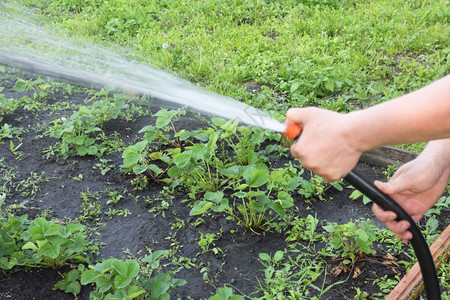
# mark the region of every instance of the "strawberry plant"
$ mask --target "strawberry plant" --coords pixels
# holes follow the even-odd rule
[[[90,293],[90,299],[134,299],[145,293],[145,290],[136,284],[137,277],[139,273],[139,263],[135,260],[129,260],[125,261],[112,258],[89,267],[89,270],[84,271],[81,276],[81,284],[85,285],[90,284],[95,284],[95,290]]]
[[[157,117],[156,120],[155,125],[150,125],[146,126],[139,131],[139,133],[144,133],[144,138],[149,144],[154,143],[160,146],[169,146],[179,148],[181,147],[181,142],[180,138],[176,134],[177,132],[175,127],[175,123],[181,116],[185,115],[186,111],[181,109],[177,110],[172,110],[162,109],[153,115]],[[173,137],[169,137],[169,133],[173,133]]]
[[[179,135],[177,136],[174,124],[179,117],[186,112],[182,110],[170,110],[162,109],[155,114],[157,117],[155,124],[146,126],[138,132],[144,134],[143,140],[125,148],[122,155],[123,161],[121,168],[126,173],[132,173],[138,176],[132,181],[140,189],[144,189],[147,185],[149,177],[156,182],[161,182],[170,183],[170,179],[163,178],[169,168],[173,163],[172,154],[177,152],[181,145],[182,139]],[[159,148],[163,146],[173,147],[164,151]],[[169,136],[169,132],[173,133],[173,138]],[[166,167],[161,168],[162,164]]]
[[[48,96],[49,92],[51,86],[47,83],[45,83],[43,79],[39,77],[35,80],[30,80],[18,79],[15,84],[13,90],[20,93],[25,92],[32,90],[33,92],[33,100],[39,100],[44,98]],[[35,101],[35,105],[39,105]],[[32,110],[29,107],[28,110]]]
[[[72,270],[67,273],[63,274],[63,280],[62,280],[55,284],[54,289],[55,290],[61,290],[67,293],[70,293],[76,295],[80,293],[81,289],[80,278],[81,280],[81,273],[85,270],[85,266],[83,264],[79,264],[77,268]]]
[[[1,123],[3,119],[3,116],[13,113],[18,107],[19,105],[18,101],[16,99],[10,98],[8,100],[4,94],[0,94],[0,121]],[[3,91],[3,87],[0,87],[0,93]]]
[[[243,296],[237,295],[234,294],[232,289],[227,287],[221,287],[223,288],[218,288],[215,294],[208,299],[211,300],[243,300],[244,298]]]
[[[87,258],[82,254],[88,250],[89,243],[84,232],[84,226],[80,224],[74,224],[60,225],[42,218],[37,218],[31,222],[28,228],[21,236],[26,243],[22,247],[31,257],[36,265],[47,266],[54,268],[59,268],[69,262],[86,262]]]
[[[110,98],[106,97],[93,103],[92,105],[88,106],[83,105],[79,107],[78,111],[74,112],[67,118],[60,118],[51,122],[52,125],[47,132],[49,136],[62,140],[46,151],[49,153],[56,152],[66,158],[69,156],[82,156],[89,155],[102,156],[106,151],[116,150],[110,148],[104,136],[100,136],[103,132],[101,126],[106,122],[120,117],[124,118],[128,117],[127,110],[129,106],[122,98]]]
[[[23,240],[21,239],[21,235],[28,225],[29,223],[26,215],[20,217],[12,216],[4,216],[1,207],[6,197],[6,194],[0,194],[0,269],[8,270],[14,267],[14,266],[24,264],[26,257],[25,253],[21,249],[24,244]]]
[[[217,143],[220,132],[214,132],[209,137],[207,144],[198,143],[187,147],[185,151],[174,151],[173,159],[174,165],[168,170],[168,174],[173,180],[178,180],[177,184],[183,183],[191,193],[191,198],[199,190],[205,192],[209,191],[213,192],[218,190],[220,186],[224,185],[226,181],[221,180],[219,171],[224,165],[223,161],[216,155]]]

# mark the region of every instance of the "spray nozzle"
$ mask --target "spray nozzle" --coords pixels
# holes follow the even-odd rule
[[[295,123],[289,126],[288,126],[284,133],[289,138],[293,140],[298,138],[300,136],[302,129],[302,127],[298,124]]]

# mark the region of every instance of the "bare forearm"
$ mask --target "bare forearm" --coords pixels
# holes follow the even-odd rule
[[[351,113],[347,116],[354,126],[351,134],[355,144],[362,151],[364,151],[382,146],[395,144],[426,141],[448,138],[450,137],[450,75],[447,76],[421,89],[393,100],[374,106],[365,110],[358,111]]]

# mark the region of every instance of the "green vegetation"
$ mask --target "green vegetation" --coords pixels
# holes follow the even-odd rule
[[[448,10],[445,0],[433,1],[357,1],[353,0],[267,1],[214,1],[206,3],[202,1],[159,1],[155,2],[121,1],[114,3],[107,1],[52,0],[32,2],[43,10],[49,19],[60,24],[74,34],[107,44],[112,43],[128,47],[152,60],[157,64],[205,87],[245,101],[268,110],[275,110],[283,113],[287,107],[314,104],[343,111],[389,99],[417,88],[448,73],[450,69],[449,59]],[[254,82],[263,87],[262,93],[250,94],[245,88],[246,82]],[[272,94],[277,90],[287,97],[278,97]]]
[[[343,182],[330,184],[303,168],[299,162],[290,158],[287,142],[281,134],[243,126],[233,121],[195,116],[200,128],[191,128],[186,110],[143,106],[147,98],[104,89],[100,91],[85,90],[39,77],[33,79],[14,73],[14,82],[7,78],[7,71],[0,68],[0,131],[0,146],[7,146],[9,156],[0,158],[0,229],[0,270],[6,273],[14,268],[50,267],[60,271],[62,278],[53,288],[77,296],[85,286],[90,286],[90,299],[173,299],[178,291],[189,285],[189,279],[177,279],[179,274],[198,274],[211,291],[209,300],[274,299],[324,299],[341,285],[362,278],[377,290],[370,295],[361,287],[354,287],[348,299],[383,299],[415,261],[411,247],[403,245],[389,230],[377,228],[369,219],[360,219],[342,224],[320,220],[315,206],[333,203],[330,194],[346,190]],[[68,34],[109,46],[187,79],[208,90],[234,98],[265,110],[281,120],[289,107],[311,105],[346,112],[376,104],[416,89],[450,72],[449,8],[445,1],[303,0],[264,1],[260,0],[225,1],[21,0],[53,26],[66,28]],[[254,244],[250,255],[261,263],[255,279],[259,282],[247,294],[234,287],[234,277],[223,274],[231,245],[275,236],[280,237],[271,245]],[[101,230],[125,217],[138,227],[140,252],[134,253],[124,249],[124,257],[100,258]],[[76,185],[77,195],[70,200],[79,204],[78,211],[71,220],[53,218],[51,210],[41,210],[47,191],[41,187],[64,190],[68,180]],[[57,161],[69,174],[50,174],[38,169],[19,170],[15,165],[33,146],[23,146],[27,139],[41,139],[48,142],[45,149],[36,149],[50,162]],[[442,230],[439,226],[450,206],[450,198],[446,194],[424,218],[420,226],[430,244]],[[444,297],[448,297],[449,281],[448,262],[439,271]],[[392,272],[387,276],[361,268],[364,264],[381,265]],[[371,200],[355,190],[348,197],[366,204]],[[400,146],[417,152],[424,148],[421,144]],[[165,236],[157,242],[151,234],[162,229]],[[97,176],[106,179],[100,190],[94,185]],[[383,173],[391,177],[398,166],[389,166]],[[67,95],[68,101],[54,101],[55,94]],[[89,163],[88,171],[77,168]],[[238,276],[241,271],[237,265],[233,270]],[[17,126],[23,121],[28,127]]]

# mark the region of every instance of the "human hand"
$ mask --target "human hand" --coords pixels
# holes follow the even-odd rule
[[[449,174],[448,166],[444,162],[441,156],[429,152],[424,150],[423,154],[419,155],[416,159],[400,167],[390,180],[386,182],[375,181],[376,187],[396,201],[411,217],[415,222],[419,221],[426,211],[432,207],[442,194],[448,182]],[[407,229],[411,226],[407,220],[396,221],[397,215],[391,211],[386,211],[376,204],[374,204],[372,210],[376,217],[381,221],[400,238],[406,244],[412,237],[412,233]]]
[[[322,176],[326,181],[331,182],[341,179],[355,167],[362,152],[353,145],[352,128],[351,120],[346,115],[313,107],[308,108],[297,108],[289,109],[286,116],[286,125],[288,126],[294,123],[300,124],[303,128],[301,136],[291,147],[291,154],[301,160],[303,166],[309,169],[318,175]]]

